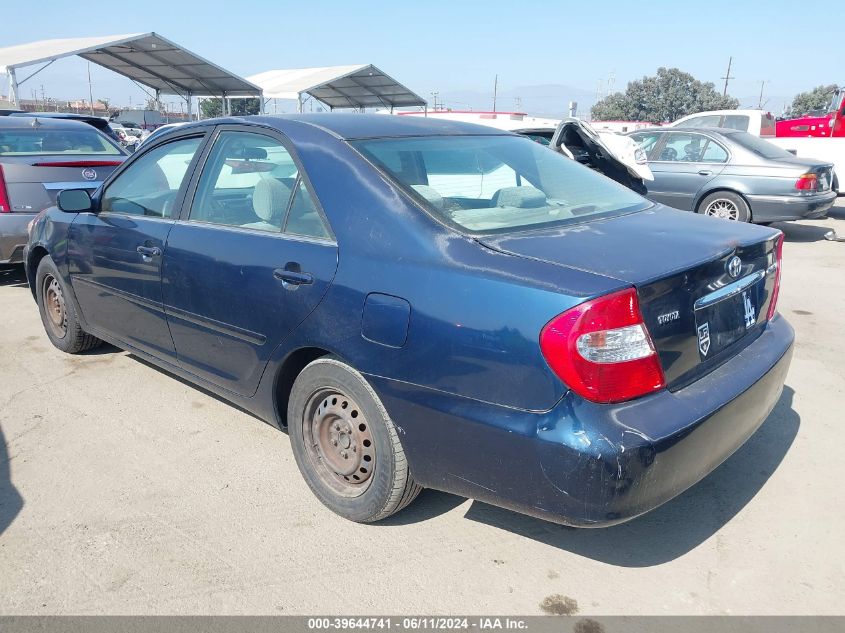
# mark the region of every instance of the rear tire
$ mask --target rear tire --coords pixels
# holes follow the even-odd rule
[[[44,329],[53,345],[66,353],[74,354],[92,349],[101,344],[101,340],[85,332],[80,325],[73,300],[69,298],[68,292],[60,274],[50,256],[44,256],[39,263],[36,274],[36,298]]]
[[[696,212],[700,214],[734,221],[747,222],[751,222],[751,212],[749,207],[745,200],[739,195],[735,193],[726,191],[717,191],[705,197],[698,205]]]
[[[335,357],[322,357],[308,364],[295,380],[290,396],[287,414],[288,431],[295,459],[305,481],[320,501],[338,515],[356,522],[368,523],[384,519],[409,505],[422,489],[413,479],[395,427],[375,392],[360,373]]]

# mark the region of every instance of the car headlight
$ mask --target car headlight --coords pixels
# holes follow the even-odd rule
[[[642,148],[637,148],[634,153],[635,162],[638,164],[643,164],[647,163],[647,156]]]

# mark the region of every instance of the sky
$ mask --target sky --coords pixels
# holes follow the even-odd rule
[[[845,77],[836,74],[837,19],[826,19],[825,12],[779,0],[683,3],[652,0],[636,4],[606,0],[602,3],[516,0],[428,0],[424,2],[241,0],[218,1],[136,0],[82,7],[77,1],[40,0],[36,3],[9,2],[4,8],[0,47],[46,39],[154,31],[242,77],[270,69],[372,63],[430,101],[435,90],[446,105],[458,109],[492,108],[493,80],[498,75],[499,109],[521,109],[537,115],[563,114],[569,100],[578,100],[580,111],[588,111],[598,92],[607,92],[607,80],[613,77],[612,89],[623,91],[628,81],[652,74],[661,66],[677,67],[721,89],[729,57],[733,56],[729,93],[741,100],[741,106],[755,106],[764,80],[764,107],[778,113],[794,94],[824,83],[843,83]],[[59,61],[20,87],[21,98],[31,98],[33,89],[59,99],[87,99],[87,63],[73,58]],[[108,98],[115,104],[137,103],[147,97],[128,80],[92,64],[91,70],[94,98]],[[0,93],[7,93],[6,77],[0,77]]]

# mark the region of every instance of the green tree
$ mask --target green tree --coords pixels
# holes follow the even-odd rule
[[[818,86],[809,91],[803,92],[795,96],[790,107],[785,114],[789,117],[798,117],[808,113],[814,110],[826,110],[830,104],[832,99],[832,95],[839,90],[839,86],[835,84]]]
[[[713,83],[696,80],[693,76],[678,69],[660,67],[655,76],[647,76],[629,83],[624,93],[614,93],[596,103],[590,111],[594,120],[612,120],[616,119],[640,121],[655,123],[672,122],[685,115],[708,110],[733,109],[738,107],[739,101],[729,96],[723,96],[716,91]]]
[[[256,115],[260,113],[260,102],[258,98],[248,98],[244,99],[229,99],[231,115],[237,116]],[[201,100],[201,109],[203,118],[212,118],[222,116],[222,99],[218,98]]]

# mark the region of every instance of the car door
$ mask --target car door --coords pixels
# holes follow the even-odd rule
[[[193,134],[152,148],[127,165],[94,199],[96,213],[81,213],[70,227],[68,238],[68,258],[71,281],[85,320],[96,329],[133,347],[166,359],[175,359],[175,351],[164,314],[161,290],[161,267],[167,236],[174,223],[174,209],[178,209],[204,136]]]
[[[649,164],[655,180],[649,185],[648,198],[678,209],[692,211],[698,192],[724,169],[724,164],[727,160],[727,152],[719,145],[704,135],[692,132],[663,132],[661,141],[652,151],[649,157]],[[720,148],[722,160],[717,160]]]
[[[251,126],[220,126],[195,179],[180,220],[170,232],[164,257],[163,280],[164,303],[179,363],[184,369],[228,390],[243,395],[253,394],[272,351],[315,309],[330,285],[337,267],[337,247],[313,190],[301,169],[289,142],[274,132]]]

